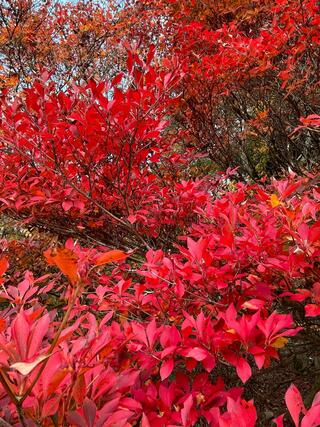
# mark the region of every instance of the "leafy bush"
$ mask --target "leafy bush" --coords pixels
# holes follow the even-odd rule
[[[35,278],[27,271],[21,283],[6,285],[6,278],[2,279],[2,300],[8,302],[1,316],[1,350],[2,418],[12,425],[76,425],[127,426],[139,423],[144,426],[191,426],[200,421],[215,426],[254,426],[259,415],[263,422],[265,413],[258,414],[254,404],[255,396],[247,385],[265,369],[281,370],[280,357],[289,358],[284,349],[303,344],[304,355],[317,343],[317,316],[320,312],[318,293],[320,224],[318,216],[320,192],[314,181],[292,178],[275,182],[266,190],[262,186],[237,184],[235,191],[222,191],[217,199],[208,196],[206,203],[194,209],[197,218],[174,251],[149,250],[143,262],[135,261],[134,254],[118,250],[84,249],[69,239],[64,247],[44,251],[47,262],[58,272]],[[61,306],[56,310],[45,304],[51,291],[59,295]],[[296,398],[287,392],[286,401],[293,418],[297,421]],[[0,260],[2,277],[9,266],[5,252]],[[319,410],[317,397],[313,407],[305,416],[306,420]],[[301,426],[317,425],[302,421]]]

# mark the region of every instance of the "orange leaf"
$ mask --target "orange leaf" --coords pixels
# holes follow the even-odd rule
[[[95,261],[95,265],[98,266],[113,262],[114,262],[126,259],[126,258],[128,255],[122,251],[120,250],[112,250],[107,252],[106,252],[97,257]]]
[[[47,261],[50,265],[55,265],[59,268],[61,272],[69,278],[72,283],[77,282],[78,278],[77,258],[73,251],[69,249],[65,248],[59,248],[55,249],[49,249],[43,253],[46,257]]]

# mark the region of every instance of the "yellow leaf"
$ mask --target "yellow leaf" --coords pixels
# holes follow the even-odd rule
[[[272,194],[270,197],[270,201],[272,208],[274,208],[280,205],[281,205],[281,203],[276,194]]]
[[[275,341],[271,343],[271,347],[278,349],[282,348],[287,344],[288,340],[287,338],[283,337],[278,337]]]

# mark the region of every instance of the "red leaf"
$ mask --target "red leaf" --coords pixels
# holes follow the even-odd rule
[[[132,71],[134,62],[133,57],[133,55],[131,51],[129,49],[127,52],[128,57],[127,55],[127,68],[130,74]]]
[[[38,351],[40,348],[42,341],[44,337],[48,331],[50,320],[49,313],[47,313],[38,320],[32,332],[31,339],[29,343],[28,354],[28,358],[32,358]]]
[[[313,399],[312,406],[319,405],[320,405],[320,391],[318,391],[314,397]]]
[[[99,420],[101,423],[101,419],[102,417],[106,418],[109,414],[114,413],[118,406],[120,399],[120,397],[116,397],[118,398],[113,399],[105,404],[101,410],[99,412]]]
[[[252,374],[251,368],[249,364],[244,358],[239,358],[236,365],[236,370],[239,377],[244,384],[251,376]]]
[[[320,240],[320,226],[318,221],[317,223],[312,226],[309,231],[309,239],[310,243],[314,243]]]
[[[198,361],[201,361],[205,359],[208,355],[207,349],[206,351],[205,349],[198,347],[194,347],[193,349],[188,352],[186,356],[194,359]]]
[[[75,425],[77,427],[87,427],[87,425],[84,418],[77,412],[75,411],[73,411],[68,414],[68,421],[71,425]]]
[[[301,423],[301,427],[318,427],[320,424],[320,405],[315,405],[317,406],[313,406],[308,410]]]
[[[42,412],[41,414],[42,418],[48,417],[53,415],[58,411],[60,399],[60,396],[56,397],[46,401],[43,406]]]
[[[192,257],[197,261],[201,261],[201,260],[203,257],[204,252],[207,245],[207,243],[206,241],[201,239],[196,242],[190,238],[188,236],[187,241],[187,243],[188,249]]]
[[[141,423],[141,427],[151,427],[150,423],[146,415],[145,414],[144,412],[142,415]]]
[[[17,315],[13,322],[12,328],[12,332],[19,354],[22,361],[26,360],[27,356],[27,350],[28,352],[27,344],[29,336],[30,328],[23,311],[20,311]]]
[[[186,400],[184,403],[184,405],[181,411],[181,419],[183,427],[187,427],[189,424],[189,417],[190,411],[193,405],[193,398],[191,394]]]
[[[306,411],[302,398],[299,391],[295,385],[291,384],[287,391],[285,395],[285,400],[287,407],[296,427],[300,426],[299,425],[299,419],[301,412],[305,413]]]
[[[168,359],[162,363],[162,365],[160,369],[160,376],[162,381],[169,377],[171,374],[173,370],[174,366],[174,360],[172,359]]]
[[[46,391],[47,396],[55,392],[60,384],[68,374],[69,373],[67,369],[59,369],[54,372],[50,378]],[[48,374],[48,364],[46,367],[46,377]]]
[[[306,126],[313,126],[317,127],[320,126],[320,116],[316,114],[312,114],[305,117],[300,117],[300,122],[301,122]]]
[[[63,202],[62,205],[63,208],[65,212],[68,212],[73,206],[73,202],[69,200],[67,200]]]
[[[306,317],[315,317],[320,315],[320,305],[314,304],[307,304],[305,307],[305,313]]]
[[[273,419],[273,421],[276,425],[276,427],[284,427],[283,421],[284,415],[284,414],[281,415],[277,417],[278,418]]]
[[[83,406],[84,416],[89,427],[93,427],[95,422],[96,412],[96,407],[95,403],[91,400],[87,398],[84,401]]]
[[[6,257],[2,257],[1,259],[0,257],[0,276],[2,276],[6,271],[9,265],[8,261]]]
[[[86,383],[85,379],[84,374],[81,374],[77,376],[75,384],[73,388],[73,396],[75,400],[75,401],[78,405],[82,405],[84,399],[86,395]]]
[[[157,328],[155,319],[151,319],[153,320],[147,325],[146,330],[146,335],[148,340],[149,346],[152,349],[154,345],[156,337]]]
[[[211,372],[214,368],[216,364],[216,361],[214,357],[210,355],[209,356],[205,358],[202,362],[203,367],[205,368],[207,372]]]

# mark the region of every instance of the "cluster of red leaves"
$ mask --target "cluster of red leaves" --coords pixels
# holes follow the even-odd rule
[[[73,86],[66,92],[56,93],[54,83],[45,84],[49,76],[46,72],[39,81],[13,100],[4,93],[1,102],[2,115],[0,120],[2,157],[0,169],[3,177],[1,184],[1,201],[4,209],[13,209],[27,219],[51,223],[53,210],[59,220],[67,219],[68,224],[80,232],[85,229],[104,229],[107,221],[113,221],[128,229],[135,222],[148,229],[151,235],[157,235],[158,217],[154,213],[158,210],[164,216],[163,223],[170,222],[169,213],[179,205],[182,217],[188,212],[197,187],[201,187],[201,182],[197,184],[177,184],[176,189],[168,190],[164,185],[177,168],[172,165],[183,163],[182,156],[177,153],[165,157],[164,152],[175,143],[175,137],[162,132],[168,125],[168,113],[176,97],[172,95],[172,89],[179,76],[177,65],[172,64],[172,70],[156,72],[150,64],[155,53],[152,46],[145,63],[134,52],[128,51],[127,74],[120,73],[111,81],[97,83],[92,79],[86,86]],[[171,168],[171,175],[161,173],[164,163]],[[175,193],[184,193],[177,201]],[[190,186],[190,198],[186,197]],[[162,160],[159,168],[160,155]]]
[[[242,84],[253,77],[265,74],[267,70],[272,71],[279,76],[284,89],[289,84],[291,91],[304,84],[308,74],[312,73],[312,65],[311,57],[306,63],[307,69],[300,70],[300,66],[306,54],[311,47],[316,52],[320,42],[318,29],[319,23],[319,6],[315,0],[310,0],[300,3],[294,0],[287,1],[272,1],[264,12],[265,16],[264,28],[252,28],[249,32],[243,26],[243,22],[235,20],[227,23],[219,28],[208,29],[202,22],[192,22],[185,26],[181,26],[180,31],[184,33],[180,35],[182,43],[180,53],[184,59],[187,51],[190,55],[189,60],[184,62],[187,71],[190,67],[191,76],[206,77],[213,80],[219,87],[220,94],[236,89],[238,82]],[[281,54],[283,61],[278,61]]]
[[[268,367],[273,359],[278,360],[281,349],[303,329],[295,325],[292,315],[284,312],[280,302],[285,299],[312,302],[312,311],[307,304],[305,316],[317,315],[319,308],[318,290],[320,243],[320,222],[318,218],[320,193],[313,181],[292,178],[275,182],[266,190],[262,186],[237,184],[235,190],[221,192],[218,198],[213,198],[208,189],[206,202],[194,209],[197,218],[172,254],[150,249],[141,265],[129,260],[132,255],[116,250],[106,252],[82,248],[69,240],[65,247],[46,251],[46,259],[68,279],[69,284],[55,274],[35,279],[29,271],[20,283],[7,286],[3,277],[1,298],[9,303],[1,314],[0,354],[1,406],[1,417],[13,425],[29,425],[116,426],[190,426],[203,419],[211,426],[254,426],[258,417],[253,400],[245,401],[242,396],[244,389],[236,384],[225,384],[223,374],[218,377],[214,373],[224,366],[233,367],[240,381],[245,384],[255,370]],[[316,427],[320,408],[317,397],[309,412],[292,397],[292,387],[286,396],[286,402],[297,427],[300,412],[305,414],[301,426]],[[65,308],[64,312],[46,309],[45,299],[54,289]],[[1,271],[2,277],[8,266],[7,258],[1,257]],[[110,269],[109,264],[120,263]]]

